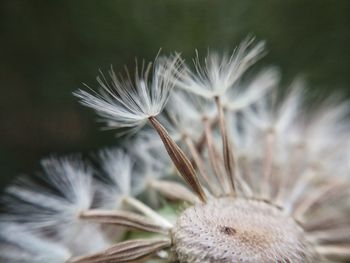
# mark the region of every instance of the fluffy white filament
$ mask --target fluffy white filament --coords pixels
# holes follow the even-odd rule
[[[256,62],[264,53],[264,43],[260,42],[255,45],[253,44],[254,39],[249,38],[245,41],[243,41],[241,45],[229,56],[225,55],[221,56],[215,53],[209,53],[204,62],[203,66],[201,65],[198,54],[194,61],[195,71],[191,71],[189,68],[185,68],[184,72],[176,83],[176,86],[195,94],[207,98],[211,98],[224,95],[228,89],[232,87],[248,68]]]
[[[133,171],[134,163],[128,155],[121,150],[117,149],[104,149],[99,154],[99,159],[103,172],[99,177],[100,181],[101,181],[98,185],[99,206],[106,208],[116,208],[121,206],[124,197],[130,196],[134,195],[133,187],[132,178],[134,182],[138,176]]]
[[[172,80],[179,72],[182,64],[178,54],[168,58],[160,58],[156,59],[151,79],[149,79],[149,74],[151,70],[151,64],[148,64],[145,69],[142,67],[140,76],[136,67],[136,75],[133,82],[127,72],[127,79],[122,79],[111,69],[109,73],[110,77],[110,81],[103,76],[97,78],[101,89],[97,92],[93,91],[90,93],[84,90],[79,90],[73,94],[78,97],[83,105],[90,107],[96,110],[98,114],[102,117],[106,123],[107,127],[114,128],[139,128],[143,126],[149,117],[158,115],[163,109],[168,99],[170,92],[174,85]]]
[[[49,239],[29,231],[25,226],[12,223],[0,223],[0,238],[2,242],[0,242],[0,258],[1,262],[14,263],[20,263],[24,262],[29,263],[63,263],[71,257],[71,254],[67,248],[57,242],[54,242]]]
[[[53,157],[42,161],[43,173],[42,179],[48,184],[49,189],[43,187],[29,180],[21,179],[15,184],[6,189],[6,194],[3,199],[7,206],[9,213],[2,216],[2,220],[9,222],[16,222],[24,224],[26,228],[35,231],[40,231],[50,234],[57,240],[64,243],[71,248],[72,254],[77,254],[90,252],[105,248],[108,244],[98,227],[78,220],[80,213],[91,208],[95,192],[93,185],[92,170],[78,157],[72,156],[58,159]],[[96,237],[93,239],[86,239],[86,236],[92,236]]]
[[[79,157],[68,157],[59,159],[53,158],[46,159],[42,161],[43,173],[42,179],[53,189],[49,190],[29,180],[23,179],[18,180],[17,183],[9,187],[6,191],[7,195],[4,198],[8,200],[8,205],[13,214],[16,219],[19,215],[15,216],[16,211],[21,211],[20,219],[27,223],[30,228],[35,228],[44,229],[48,227],[53,227],[57,229],[67,229],[71,224],[75,222],[77,214],[91,207],[94,191],[92,184],[92,171]]]

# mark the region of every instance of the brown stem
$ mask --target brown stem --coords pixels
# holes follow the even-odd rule
[[[195,143],[196,147],[198,153],[201,154],[205,146],[206,140],[206,134],[204,130],[203,132],[199,138],[199,140]],[[218,120],[218,118],[216,117],[213,119],[209,121],[208,117],[203,117],[203,120],[208,120],[210,123],[210,127],[212,127],[217,124]]]
[[[217,106],[219,118],[219,125],[222,137],[223,151],[224,162],[226,170],[229,180],[231,188],[232,194],[236,193],[235,192],[235,163],[232,148],[233,147],[230,141],[227,133],[227,129],[225,119],[223,108],[221,104],[221,101],[219,97],[215,97],[215,101]]]
[[[272,173],[273,155],[273,151],[275,139],[274,133],[273,129],[270,129],[265,132],[264,145],[265,145],[263,165],[262,169],[263,179],[261,186],[261,191],[264,199],[265,198],[270,198],[271,191],[270,182]]]
[[[208,119],[203,119],[204,124],[204,128],[206,137],[206,141],[208,150],[209,158],[214,174],[218,180],[220,185],[224,192],[225,194],[226,192],[226,181],[222,170],[220,165],[222,161],[215,146],[212,132],[211,127],[211,125]]]
[[[184,140],[189,149],[190,152],[192,156],[194,162],[199,171],[199,173],[205,182],[209,190],[210,188],[211,192],[217,196],[219,195],[218,190],[213,183],[207,172],[206,173],[205,165],[192,140],[190,137],[185,135],[184,138]]]

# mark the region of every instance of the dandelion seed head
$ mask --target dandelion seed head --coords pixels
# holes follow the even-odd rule
[[[11,235],[12,227],[0,231],[0,249],[10,262],[23,262],[25,257],[32,254],[32,262],[75,263],[100,262],[145,262],[149,259],[184,263],[209,262],[285,263],[296,262],[336,263],[350,261],[350,232],[349,131],[349,103],[332,96],[318,106],[306,102],[305,83],[297,78],[283,94],[278,90],[279,74],[275,68],[262,69],[255,77],[248,70],[264,53],[264,43],[247,39],[229,56],[211,53],[200,63],[199,54],[194,60],[196,70],[190,71],[178,54],[167,58],[157,58],[154,66],[143,64],[132,81],[128,71],[125,79],[111,71],[109,81],[102,73],[98,80],[101,90],[89,92],[81,90],[75,93],[83,104],[96,110],[107,126],[133,135],[122,141],[122,149],[110,148],[99,152],[93,169],[79,158],[48,159],[43,162],[44,184],[38,184],[28,179],[20,179],[7,189],[3,199],[8,210],[0,219],[6,225],[16,222],[17,237]],[[130,239],[136,231],[148,233],[138,239]],[[52,250],[57,260],[46,256]],[[44,245],[39,237],[50,240]],[[141,130],[147,121],[150,125]],[[126,233],[125,240],[119,240]]]

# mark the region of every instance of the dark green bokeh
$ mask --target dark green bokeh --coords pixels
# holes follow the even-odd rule
[[[17,174],[35,170],[40,159],[50,153],[86,152],[114,143],[113,132],[98,132],[99,125],[95,123],[95,114],[79,105],[71,93],[82,86],[82,81],[94,87],[99,67],[106,72],[112,63],[116,70],[121,70],[124,64],[132,67],[135,57],[153,59],[161,46],[164,54],[175,50],[181,52],[188,60],[194,53],[194,49],[205,52],[208,47],[219,50],[230,49],[249,33],[267,41],[269,53],[264,60],[264,64],[274,63],[280,67],[286,84],[292,77],[302,73],[315,93],[329,94],[340,89],[345,97],[350,95],[350,49],[350,1],[331,0],[327,1],[257,1],[172,0],[76,1],[35,1],[3,0],[0,4],[0,77],[1,81],[0,110],[0,182],[2,186]]]

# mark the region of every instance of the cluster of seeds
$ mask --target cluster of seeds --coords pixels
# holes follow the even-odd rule
[[[304,100],[306,96],[302,81],[296,79],[284,93],[278,88],[279,75],[275,67],[257,71],[250,67],[264,55],[264,43],[246,39],[228,56],[209,53],[203,62],[196,56],[193,67],[186,64],[179,54],[158,58],[153,62],[136,68],[134,80],[127,71],[124,77],[111,70],[108,77],[98,76],[99,88],[74,92],[82,104],[94,109],[108,128],[117,130],[117,134],[125,138],[120,148],[106,149],[94,155],[92,162],[75,155],[62,158],[51,157],[42,161],[42,171],[34,178],[21,177],[7,188],[2,200],[7,210],[0,217],[0,260],[11,263],[98,263],[137,262],[226,263],[233,262],[260,263],[345,262],[350,259],[350,148],[349,103],[333,98],[308,108]]]

